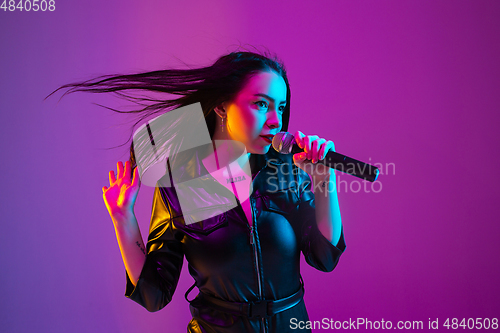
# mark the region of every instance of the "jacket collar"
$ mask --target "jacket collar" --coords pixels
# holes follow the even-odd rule
[[[284,159],[282,154],[278,153],[274,148],[270,147],[268,153],[264,154],[251,154],[249,160],[251,170],[252,174],[252,179],[264,168],[269,164],[278,165],[285,163]]]

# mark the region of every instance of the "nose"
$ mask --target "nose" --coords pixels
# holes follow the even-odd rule
[[[276,110],[269,110],[267,119],[266,123],[268,127],[272,129],[281,127],[281,117]]]

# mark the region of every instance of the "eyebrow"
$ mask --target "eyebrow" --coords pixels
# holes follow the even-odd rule
[[[259,96],[264,97],[274,102],[275,102],[275,100],[269,96],[265,94],[259,93],[258,93],[253,96]],[[285,103],[286,105],[286,101],[283,101],[278,104],[282,104]]]

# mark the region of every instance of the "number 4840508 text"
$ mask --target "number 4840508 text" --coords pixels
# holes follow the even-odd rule
[[[12,12],[17,10],[20,11],[55,11],[55,0],[19,0],[16,5],[16,0],[4,0],[1,5],[0,8],[7,12],[7,10]]]

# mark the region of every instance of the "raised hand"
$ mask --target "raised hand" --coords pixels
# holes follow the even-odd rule
[[[120,160],[117,164],[117,176],[116,178],[113,169],[109,173],[109,178],[110,186],[108,187],[104,186],[102,189],[103,193],[103,198],[109,213],[112,218],[121,218],[133,215],[133,209],[137,196],[140,185],[140,182],[137,168],[134,169],[133,174],[133,179],[131,179],[131,166],[129,161],[126,161],[125,168]]]
[[[298,130],[294,135],[296,141],[300,148],[304,149],[303,153],[294,154],[293,159],[295,164],[300,168],[306,172],[312,177],[313,181],[318,180],[322,180],[330,176],[333,171],[334,170],[322,164],[317,164],[318,161],[325,158],[328,151],[335,151],[335,146],[333,142],[319,137],[315,135],[311,135],[307,136]]]

